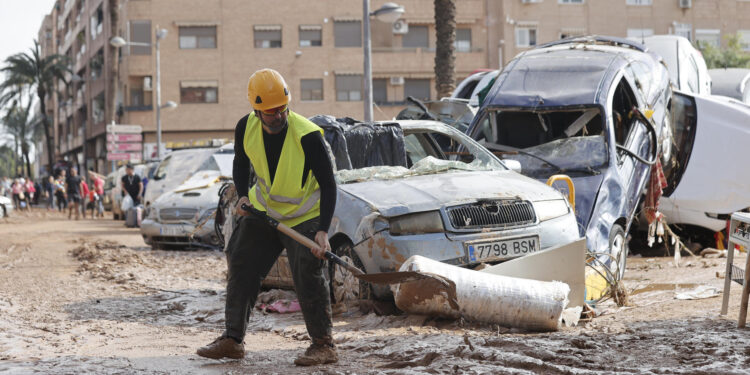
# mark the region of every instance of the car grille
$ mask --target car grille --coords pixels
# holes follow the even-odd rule
[[[536,219],[532,204],[526,201],[506,201],[483,201],[465,205],[450,207],[446,209],[448,216],[453,227],[457,229],[474,229],[500,227],[504,228],[525,225],[534,223]]]
[[[159,216],[161,220],[166,221],[193,220],[198,210],[193,208],[167,208],[159,210]]]

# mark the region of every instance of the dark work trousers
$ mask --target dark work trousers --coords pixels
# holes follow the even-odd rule
[[[226,330],[223,336],[233,338],[242,341],[263,280],[285,247],[297,295],[310,338],[331,340],[332,325],[329,286],[324,273],[328,271],[325,262],[315,257],[308,248],[271,227],[263,220],[248,215],[239,219],[237,226],[230,239],[226,252],[228,268],[228,277],[225,311],[225,322]],[[314,218],[292,228],[312,240],[319,227],[319,218]]]

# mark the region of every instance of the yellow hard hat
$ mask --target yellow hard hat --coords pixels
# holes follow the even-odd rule
[[[254,110],[260,110],[262,111],[287,105],[290,101],[291,97],[288,87],[280,73],[272,69],[263,69],[257,71],[251,75],[248,84],[248,99]]]

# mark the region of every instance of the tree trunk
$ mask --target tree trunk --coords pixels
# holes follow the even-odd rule
[[[117,103],[116,98],[117,92],[119,64],[119,54],[120,48],[109,46],[110,51],[111,71],[110,82],[108,92],[110,114],[109,122],[116,122],[117,112]],[[119,0],[109,0],[108,3],[110,14],[110,38],[118,35],[119,13]]]
[[[25,174],[27,178],[32,178],[31,168],[30,163],[29,155],[29,151],[26,147],[22,147],[23,156],[25,160],[26,168],[26,174]]]
[[[50,126],[46,111],[46,105],[45,101],[46,91],[42,88],[38,88],[37,93],[39,100],[39,102],[42,120],[42,124],[45,134],[45,139],[47,144],[48,162],[48,173],[51,175],[53,172],[54,166],[54,162],[56,155],[56,151],[55,147],[54,142],[50,133]]]
[[[454,0],[434,0],[435,21],[436,33],[436,51],[435,60],[436,88],[438,99],[444,97],[449,97],[455,88],[455,33],[456,23],[455,21],[456,9]]]

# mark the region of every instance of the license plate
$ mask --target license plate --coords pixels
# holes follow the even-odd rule
[[[537,236],[525,237],[501,240],[475,242],[466,244],[470,262],[500,260],[508,258],[512,258],[532,253],[539,251],[539,241]]]
[[[187,236],[190,232],[189,228],[181,225],[163,225],[160,229],[160,234],[164,236]]]

